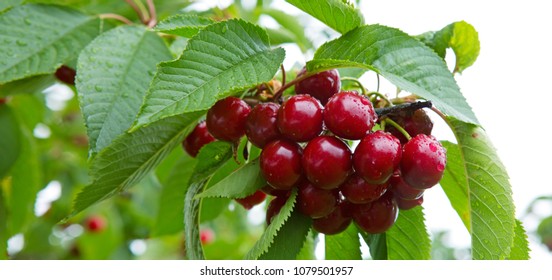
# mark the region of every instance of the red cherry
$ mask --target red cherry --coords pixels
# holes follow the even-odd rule
[[[279,190],[274,188],[268,184],[261,188],[260,190],[266,194],[268,195],[275,196],[289,196],[289,190]]]
[[[297,204],[299,210],[304,214],[313,218],[320,218],[325,216],[331,213],[335,208],[337,204],[338,200],[338,193],[334,190],[326,190],[316,187],[311,183],[305,180],[300,184],[298,193]]]
[[[323,122],[323,110],[318,100],[308,95],[296,95],[285,101],[278,111],[277,122],[278,128],[282,135],[291,140],[298,142],[305,142],[310,140],[317,136],[322,132]]]
[[[244,198],[236,199],[235,200],[245,208],[245,209],[250,210],[252,207],[261,203],[265,200],[266,196],[266,194],[259,190],[254,193]]]
[[[251,109],[246,102],[236,97],[227,97],[216,102],[207,112],[206,123],[208,130],[216,139],[229,142],[237,142],[245,133],[245,125],[247,117]]]
[[[86,228],[91,232],[95,233],[103,231],[106,227],[107,226],[107,222],[103,216],[96,215],[89,217],[86,221]]]
[[[57,69],[54,75],[59,80],[67,84],[71,85],[75,85],[75,81],[76,71],[72,68],[69,67],[65,65],[63,65]]]
[[[403,156],[401,162],[401,173],[405,182],[414,188],[421,189],[427,189],[437,184],[441,179],[445,169],[446,163],[446,151],[438,140],[437,141],[434,137],[423,134],[419,134],[406,143],[403,148]]]
[[[275,140],[281,136],[276,123],[279,105],[274,103],[262,103],[256,105],[249,114],[245,125],[246,133],[249,141],[257,147],[262,148],[271,141]]]
[[[336,188],[345,181],[352,170],[351,152],[347,145],[342,141],[332,136],[320,136],[311,140],[304,149],[302,161],[303,170],[308,180],[318,187],[324,189],[332,189]]]
[[[373,127],[377,119],[377,117],[372,104],[369,100],[353,91],[342,91],[331,98],[325,106],[324,113],[324,122],[329,130],[338,136],[347,139],[358,140],[364,137]]]
[[[319,232],[328,235],[332,235],[337,234],[344,231],[350,224],[352,219],[349,207],[350,207],[346,201],[340,201],[335,209],[329,214],[321,218],[313,219],[313,228]]]
[[[399,197],[395,196],[395,199],[400,210],[407,210],[411,209],[415,207],[423,204],[423,195],[418,198],[413,200],[406,200]]]
[[[395,196],[404,200],[415,200],[422,196],[424,192],[424,190],[416,189],[407,184],[400,175],[401,174],[394,174],[390,179],[389,181],[392,187]]]
[[[354,174],[343,184],[339,187],[344,197],[350,202],[356,204],[363,204],[374,201],[381,197],[387,190],[389,186],[388,181],[381,184],[370,184],[368,183],[358,175]]]
[[[339,74],[338,70],[332,69],[334,70],[323,71],[301,81],[295,85],[295,92],[298,94],[308,94],[316,98],[320,101],[322,105],[325,105],[330,97],[339,92],[341,85]],[[306,69],[304,68],[298,73],[298,77],[306,73]]]
[[[418,109],[413,112],[409,111],[403,112],[398,113],[400,114],[395,114],[388,116],[402,127],[403,127],[408,134],[413,137],[419,134],[431,135],[433,123],[429,117],[423,109]],[[401,144],[407,143],[408,141],[404,135],[392,126],[386,126],[385,130],[391,133],[400,140]]]
[[[366,135],[357,146],[353,155],[353,162],[355,170],[366,182],[373,184],[380,184],[388,180],[392,175],[394,170],[397,169],[401,161],[401,153],[402,155],[401,145],[398,139],[390,134],[380,130]]]
[[[200,149],[205,145],[211,142],[215,141],[215,138],[211,135],[207,129],[205,121],[200,121],[196,126],[192,132],[186,137],[182,144],[186,152],[192,157],[196,157]]]
[[[288,198],[288,196],[277,196],[269,202],[266,213],[266,222],[268,226],[272,222],[273,217],[275,216],[280,212],[282,208],[285,204]]]
[[[395,222],[398,216],[398,206],[391,193],[387,193],[377,200],[367,204],[355,204],[352,213],[353,219],[357,226],[366,232],[372,234],[378,234],[387,231]]]
[[[302,175],[301,156],[301,148],[297,143],[286,140],[277,140],[267,144],[261,153],[260,158],[260,168],[263,175],[267,182],[274,188],[280,190],[289,190],[298,182]]]

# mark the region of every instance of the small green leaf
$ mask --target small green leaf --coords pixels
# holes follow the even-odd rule
[[[269,251],[276,237],[281,229],[292,214],[297,195],[297,191],[295,188],[286,202],[278,214],[274,216],[270,225],[266,229],[260,239],[256,242],[254,246],[247,254],[245,258],[249,260],[258,259]],[[299,213],[296,213],[294,219],[297,220],[304,220]],[[310,228],[310,226],[308,220],[304,222],[308,224]],[[300,230],[304,227],[300,226]],[[301,246],[300,244],[298,250]]]
[[[340,0],[328,0],[324,1],[314,0],[285,0],[288,2],[314,17],[333,29],[343,34],[348,32],[364,24],[364,18],[361,12],[351,4],[346,1]]]
[[[21,150],[21,133],[19,128],[19,124],[14,114],[8,105],[0,103],[0,174],[0,180],[8,173],[19,157]]]
[[[72,216],[92,205],[108,198],[136,184],[158,165],[161,160],[180,144],[186,134],[193,129],[198,119],[204,112],[197,112],[168,118],[139,129],[131,133],[126,133],[114,140],[112,144],[101,151],[93,160],[91,170],[92,183],[84,188],[77,196],[74,202]]]
[[[111,144],[112,141],[130,127],[139,110],[158,63],[172,58],[171,54],[161,38],[154,33],[147,31],[145,27],[124,25],[102,34],[90,43],[81,53],[78,60],[76,85],[88,133],[91,153],[96,153]]]
[[[473,64],[476,60],[480,51],[480,43],[478,34],[474,27],[465,21],[460,21],[451,24],[439,31],[426,33],[419,36],[422,42],[435,50],[440,57],[445,58],[447,48],[451,48],[454,52],[456,57],[456,63],[454,68],[454,72],[461,72]]]
[[[291,213],[291,215],[278,231],[276,236],[274,236],[273,241],[271,245],[266,252],[261,255],[258,259],[265,260],[291,260],[296,258],[307,239],[307,237],[311,228],[312,220],[310,217],[304,215],[296,210]]]
[[[29,5],[18,6],[0,15],[0,42],[0,84],[40,74],[52,73],[62,64],[67,62],[76,56],[100,31],[100,22],[98,18],[88,16],[75,10],[59,6],[33,4]]]
[[[190,14],[178,14],[167,18],[161,21],[155,26],[154,30],[157,31],[181,36],[189,38],[195,35],[202,29],[211,24],[215,23],[214,20],[196,15]]]
[[[254,193],[256,191],[266,185],[266,182],[261,174],[259,160],[257,159],[244,165],[234,172],[196,197],[197,198],[215,197],[236,198],[243,198]]]
[[[459,88],[444,62],[434,51],[409,35],[397,29],[379,25],[366,25],[358,28],[340,37],[321,46],[315,54],[313,61],[308,62],[307,66],[309,71],[321,71],[333,68],[350,67],[364,68],[375,71],[400,88],[432,101],[434,105],[446,114],[469,123],[478,124],[477,118],[461,93]]]
[[[362,260],[360,246],[359,233],[357,227],[352,223],[345,231],[335,235],[325,235],[325,260]]]
[[[420,206],[405,211],[403,210],[399,211],[399,217],[393,226],[385,233],[386,237],[387,257],[390,260],[426,260],[431,258],[431,241],[424,222],[425,222],[422,207]]]
[[[171,62],[161,63],[151,85],[135,124],[135,128],[174,115],[208,109],[218,100],[231,94],[268,81],[273,78],[284,58],[284,50],[280,48],[271,51],[268,44],[268,37],[263,29],[259,27],[241,20],[229,20],[208,26],[188,41],[188,45],[180,58]]]
[[[529,260],[530,258],[529,253],[530,251],[528,239],[526,232],[521,222],[522,221],[516,220],[514,241],[512,249],[508,258],[510,260]]]

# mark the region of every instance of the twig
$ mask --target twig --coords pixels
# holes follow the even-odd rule
[[[132,8],[137,14],[141,22],[145,24],[148,22],[148,19],[146,18],[141,10],[133,0],[125,0]]]
[[[423,108],[431,108],[432,106],[432,102],[430,101],[417,101],[419,102],[401,104],[391,107],[379,108],[375,109],[376,114],[381,118],[383,116],[393,113],[401,111],[408,110],[412,111]]]
[[[157,23],[157,17],[155,5],[154,6],[153,0],[146,0],[147,2],[150,18],[147,25],[149,28],[154,27]]]

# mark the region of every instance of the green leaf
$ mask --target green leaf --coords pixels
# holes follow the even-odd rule
[[[325,235],[325,260],[362,260],[360,246],[359,233],[357,227],[352,223],[345,231],[335,235]]]
[[[321,71],[333,68],[350,67],[364,68],[375,71],[400,88],[432,101],[435,106],[448,115],[469,123],[478,124],[477,118],[461,93],[452,75],[447,68],[443,60],[424,44],[405,33],[397,29],[379,25],[367,25],[356,29],[335,40],[329,42],[320,47],[315,54],[314,59],[307,64],[308,71]]]
[[[361,236],[369,247],[370,254],[373,260],[387,260],[387,254],[386,235],[385,233],[381,234],[369,234],[361,230],[358,230]]]
[[[307,237],[311,228],[312,220],[310,217],[304,215],[297,210],[292,212],[290,217],[285,222],[274,237],[271,245],[266,252],[261,255],[258,259],[265,260],[289,260],[296,259],[304,244],[307,240]]]
[[[0,103],[0,167],[0,180],[8,173],[17,160],[20,155],[21,149],[21,133],[19,128],[19,124],[14,114],[8,105]]]
[[[300,47],[302,51],[305,51],[312,47],[312,43],[310,41],[306,36],[304,27],[295,16],[289,14],[281,10],[267,8],[269,9],[263,9],[262,13],[267,15],[273,18],[277,23],[281,25],[282,29],[272,30],[283,35],[283,34],[294,42]],[[271,44],[275,43],[273,34],[271,34],[270,30],[268,30]]]
[[[217,141],[208,144],[201,149],[197,157],[197,163],[189,182],[189,187],[186,194],[184,204],[184,215],[186,250],[187,258],[193,260],[201,260],[205,258],[202,250],[199,230],[200,216],[201,200],[193,198],[202,191],[213,174],[231,158],[232,152],[230,143]]]
[[[90,150],[95,153],[110,145],[112,141],[130,127],[139,110],[158,63],[172,58],[171,54],[161,38],[156,33],[147,31],[145,27],[137,26],[121,26],[102,34],[90,43],[81,53],[78,60],[76,85],[89,136]]]
[[[2,12],[7,9],[21,4],[22,0],[4,0],[0,2],[0,12]]]
[[[460,21],[451,24],[439,31],[426,33],[419,36],[422,42],[435,50],[440,57],[445,58],[447,48],[451,48],[454,52],[456,57],[456,63],[454,68],[454,72],[461,72],[473,64],[476,60],[480,52],[480,43],[478,33],[472,25],[464,21]]]
[[[192,37],[205,27],[214,23],[214,20],[196,15],[190,14],[178,14],[167,18],[161,21],[155,26],[154,30],[156,31],[182,36],[188,38]]]
[[[441,186],[448,198],[452,206],[457,213],[469,232],[471,232],[471,210],[469,200],[469,193],[466,172],[460,149],[456,144],[446,141],[442,141],[443,146],[447,152],[447,162],[445,171],[443,177],[440,182]]]
[[[465,169],[464,173],[459,172],[455,174],[465,174],[455,183],[459,185],[467,183],[470,207],[472,246],[472,258],[477,259],[504,259],[509,256],[514,242],[515,216],[515,211],[509,179],[504,166],[501,162],[484,130],[476,125],[465,123],[450,117],[446,119],[457,138],[461,161],[460,168]]]
[[[428,231],[425,226],[422,206],[403,211],[403,210],[399,211],[399,217],[393,226],[385,233],[386,237],[387,257],[390,260],[426,260],[431,258],[431,242]]]
[[[40,93],[44,90],[52,85],[56,82],[55,76],[50,74],[42,75],[34,76],[27,78],[6,83],[7,84],[0,85],[0,96],[6,96],[18,94],[27,94]]]
[[[196,197],[197,198],[215,197],[236,198],[243,198],[254,193],[256,191],[266,185],[266,182],[261,174],[259,160],[257,159],[244,165],[231,174]]]
[[[189,186],[188,182],[192,174],[193,168],[197,162],[195,159],[188,156],[182,156],[177,162],[172,169],[167,179],[163,184],[163,188],[161,192],[157,217],[152,232],[153,237],[176,233],[181,231],[185,228],[182,222],[184,218],[184,199]]]
[[[346,1],[340,0],[329,0],[325,1],[313,0],[285,0],[288,2],[314,17],[333,29],[343,34],[348,32],[364,24],[364,18],[361,12],[352,5]]]
[[[8,216],[8,212],[6,207],[5,206],[7,205],[7,201],[4,197],[2,185],[2,181],[0,179],[0,260],[6,260],[8,255],[7,250],[7,240],[9,239],[7,227]]]
[[[72,216],[93,204],[106,199],[136,184],[158,165],[161,160],[180,144],[186,134],[193,129],[198,119],[204,112],[197,112],[168,118],[139,129],[131,133],[126,133],[114,140],[112,144],[101,151],[93,160],[91,170],[92,183],[84,188],[77,196],[74,202]]]
[[[510,260],[530,260],[529,251],[530,253],[528,238],[525,230],[521,222],[516,219],[514,243],[513,244],[512,249],[508,258]]]
[[[245,258],[249,260],[258,259],[264,254],[268,252],[280,230],[284,225],[288,219],[292,216],[292,212],[296,201],[297,194],[297,190],[293,189],[290,196],[278,214],[274,216],[270,225],[266,229],[259,240],[255,244],[253,248],[248,252]],[[301,219],[298,212],[293,219]],[[310,223],[307,220],[306,223]],[[300,244],[298,249],[300,249]]]
[[[76,56],[100,31],[100,22],[98,18],[88,16],[77,11],[65,7],[44,5],[26,5],[16,7],[0,15],[0,41],[3,41],[0,45],[0,84],[40,74],[52,73],[62,64],[67,62]]]
[[[271,46],[272,45],[278,45],[286,43],[294,43],[296,39],[294,35],[288,31],[284,29],[277,29],[267,28],[265,29],[269,37]]]
[[[269,49],[267,33],[259,27],[241,20],[230,20],[208,26],[191,39],[181,57],[177,60],[160,64],[137,119],[135,128],[163,118],[184,113],[208,109],[218,100],[231,94],[271,80],[284,59],[284,50],[280,48],[273,50]]]
[[[316,237],[317,239],[318,234],[314,232],[311,227],[311,229],[307,235],[305,240],[299,252],[296,257],[297,260],[314,260],[316,259],[315,252],[316,245],[315,240]]]

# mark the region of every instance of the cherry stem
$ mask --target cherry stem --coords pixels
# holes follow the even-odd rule
[[[147,2],[150,18],[147,25],[150,28],[154,27],[157,23],[157,17],[155,5],[154,6],[153,0],[146,0]]]
[[[445,114],[440,111],[440,110],[433,106],[430,109],[433,111],[442,118],[445,122],[449,123],[447,118]]]
[[[401,126],[397,123],[388,117],[383,120],[384,124],[383,125],[384,128],[387,123],[388,123],[404,135],[407,140],[409,140],[412,138],[406,130]]]
[[[132,8],[137,14],[141,22],[145,24],[148,22],[148,19],[147,19],[142,11],[137,5],[134,1],[135,0],[125,0]]]
[[[286,74],[285,69],[283,64],[281,64],[281,68],[280,66],[282,73],[282,84],[285,84],[286,82]]]
[[[107,14],[101,14],[98,16],[102,19],[114,19],[122,22],[129,25],[132,25],[133,23],[132,21],[125,17],[117,14],[109,13],[105,13]]]
[[[358,87],[361,91],[362,95],[365,96],[367,95],[366,90],[362,83],[357,79],[352,77],[343,77],[342,76],[341,81],[350,81],[356,83]]]
[[[274,95],[274,100],[278,101],[279,102],[282,95],[285,90],[306,79],[318,73],[307,73],[309,72],[297,77],[293,80],[288,83],[283,85]]]
[[[374,95],[382,99],[386,102],[388,106],[393,106],[393,104],[391,100],[389,99],[384,95],[376,91],[377,92],[370,92],[369,94],[370,96]]]
[[[376,73],[377,83],[376,91],[379,92],[380,90],[380,75]]]
[[[386,115],[397,112],[406,110],[413,111],[423,108],[431,108],[432,106],[432,102],[430,101],[417,101],[419,102],[407,103],[401,104],[390,107],[380,108],[376,108],[375,111],[376,113],[380,118]]]

